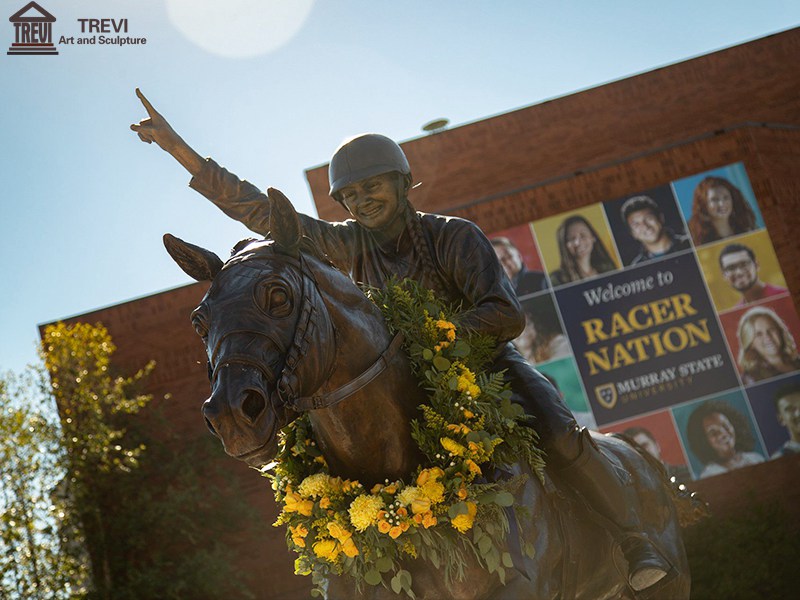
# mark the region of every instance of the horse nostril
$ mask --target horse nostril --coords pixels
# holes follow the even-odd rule
[[[215,429],[210,420],[206,417],[204,417],[204,420],[207,427],[212,434],[218,437],[218,435]]]
[[[266,406],[265,400],[263,395],[253,390],[247,390],[245,393],[245,397],[242,403],[242,410],[244,414],[251,422],[255,422]]]

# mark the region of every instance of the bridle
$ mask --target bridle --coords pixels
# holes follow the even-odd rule
[[[371,383],[385,371],[403,344],[404,338],[401,333],[396,334],[374,362],[361,373],[346,383],[331,391],[323,392],[322,387],[333,373],[335,365],[336,332],[327,309],[321,300],[322,296],[314,271],[307,259],[301,253],[297,258],[274,251],[270,258],[294,267],[300,273],[302,305],[291,344],[284,353],[285,361],[280,373],[276,374],[266,365],[262,365],[252,358],[239,354],[225,358],[211,368],[212,384],[221,366],[237,363],[257,369],[267,376],[268,381],[278,380],[271,401],[273,406],[286,408],[298,413],[332,407],[345,400]],[[315,378],[305,372],[312,347],[319,344],[332,346],[323,351],[331,358],[323,362]],[[274,346],[279,346],[271,336],[263,332],[238,330],[237,332],[266,337]],[[309,381],[314,390],[308,391],[303,388],[309,386]],[[234,263],[229,262],[223,269]]]

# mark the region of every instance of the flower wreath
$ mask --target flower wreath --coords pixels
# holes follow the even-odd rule
[[[308,417],[302,416],[282,430],[274,471],[262,470],[271,479],[276,501],[282,510],[274,526],[287,525],[287,546],[298,554],[294,573],[312,576],[316,587],[311,594],[322,595],[326,576],[347,574],[354,577],[357,587],[380,584],[413,597],[411,573],[402,567],[404,559],[419,558],[444,571],[447,582],[463,578],[467,552],[473,552],[483,567],[505,582],[505,569],[513,566],[510,554],[502,549],[509,528],[507,508],[514,506],[513,492],[523,483],[525,475],[514,478],[495,478],[496,469],[522,461],[541,477],[544,464],[535,430],[522,424],[527,418],[520,406],[511,402],[511,392],[501,373],[486,373],[496,344],[490,337],[459,330],[458,311],[437,301],[433,293],[410,280],[392,280],[384,290],[368,289],[367,294],[381,309],[392,333],[402,332],[414,372],[430,396],[420,407],[421,418],[412,421],[412,436],[425,458],[408,482],[387,480],[367,490],[361,483],[332,476],[314,438]],[[525,552],[532,555],[531,545],[523,544]]]

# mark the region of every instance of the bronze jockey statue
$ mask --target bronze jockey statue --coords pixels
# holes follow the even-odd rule
[[[458,325],[495,337],[499,343],[492,371],[506,370],[515,399],[530,414],[547,456],[549,472],[573,486],[609,524],[629,564],[629,584],[638,592],[660,582],[672,567],[642,531],[638,516],[633,508],[635,491],[626,472],[618,470],[595,445],[586,430],[581,429],[551,383],[522,358],[510,342],[524,329],[525,319],[512,285],[498,260],[490,242],[475,224],[460,218],[417,212],[407,197],[413,181],[410,166],[400,146],[386,136],[370,133],[347,139],[333,154],[329,169],[330,195],[354,217],[334,224],[300,214],[304,233],[330,261],[357,282],[382,288],[390,277],[411,278],[431,289],[446,302],[463,305],[464,312]],[[185,142],[137,88],[137,93],[149,116],[131,127],[143,142],[155,143],[175,158],[192,176],[190,185],[229,215],[260,235],[269,236],[270,199],[257,188],[208,159],[204,159]]]

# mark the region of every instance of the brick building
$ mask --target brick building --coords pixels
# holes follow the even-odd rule
[[[416,179],[424,184],[413,192],[412,199],[419,210],[467,217],[490,233],[582,207],[650,189],[696,173],[739,162],[745,166],[792,298],[800,298],[800,248],[795,237],[800,225],[800,94],[800,29],[794,29],[601,86],[403,142]],[[158,363],[149,389],[165,407],[177,433],[188,436],[206,435],[198,410],[208,391],[204,353],[187,319],[207,287],[196,283],[75,317],[80,320],[105,323],[118,347],[117,365],[134,369],[153,359]],[[795,456],[693,483],[714,502],[717,513],[736,510],[746,488],[777,497],[799,518],[800,491],[793,480],[799,462]],[[308,583],[291,575],[293,558],[285,548],[282,531],[273,529],[268,539],[236,539],[253,560],[247,566],[260,598],[287,598],[299,595]],[[276,514],[267,482],[219,452],[221,458],[246,481],[248,500],[271,522]],[[347,214],[328,197],[327,164],[306,172],[321,219],[342,220]]]

